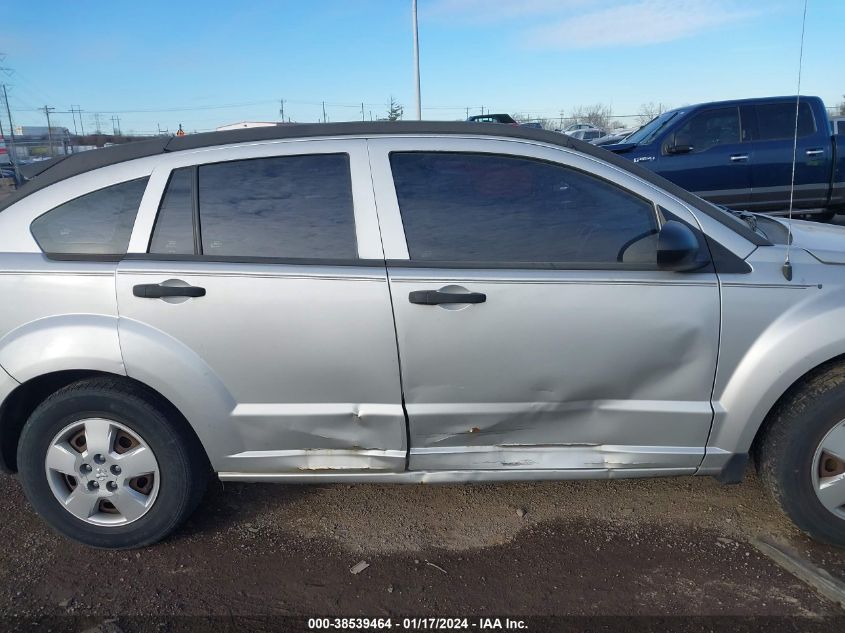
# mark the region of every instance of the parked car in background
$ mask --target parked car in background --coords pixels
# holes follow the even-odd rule
[[[586,123],[573,123],[559,131],[570,136],[572,132],[583,130],[596,129],[596,126]]]
[[[503,114],[487,114],[470,116],[466,121],[478,123],[494,123],[514,125],[520,125],[511,115],[502,113]]]
[[[629,128],[631,129],[614,130],[601,137],[590,141],[593,145],[601,146],[613,144],[621,142],[636,130],[636,128]]]
[[[605,148],[648,168],[707,200],[733,208],[779,214],[785,214],[789,206],[796,113],[796,96],[789,96],[708,103],[683,107],[663,113],[619,143]],[[801,97],[798,109],[798,133],[795,178],[794,207],[797,212],[821,219],[831,219],[837,212],[845,210],[845,137],[832,135],[824,103],[818,97]]]
[[[794,281],[782,276],[788,229],[774,218],[751,222],[716,207],[630,161],[563,135],[523,127],[393,122],[253,128],[148,141],[67,157],[39,173],[0,208],[0,466],[19,472],[27,498],[58,532],[94,547],[123,548],[150,544],[172,532],[200,502],[210,469],[225,481],[332,482],[447,482],[708,475],[733,483],[743,477],[750,452],[775,500],[797,525],[817,539],[845,546],[845,278],[845,230],[795,221],[792,228]]]
[[[591,128],[587,129],[581,129],[566,133],[567,135],[577,139],[589,142],[600,138],[607,135],[606,131],[596,128]]]
[[[836,135],[840,135],[845,136],[845,116],[841,116],[837,117],[832,117],[831,120],[832,133]]]
[[[531,128],[539,129],[543,129],[543,127],[541,123],[537,121],[527,121],[529,122],[524,122],[520,124],[521,126]]]

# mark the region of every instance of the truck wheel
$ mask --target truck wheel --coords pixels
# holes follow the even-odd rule
[[[796,392],[787,396],[773,412],[756,445],[756,465],[763,482],[784,513],[802,530],[813,538],[834,545],[845,547],[845,366],[832,366],[821,371],[811,378]]]
[[[69,538],[96,548],[123,549],[149,545],[167,536],[192,512],[202,497],[207,479],[206,461],[197,440],[169,420],[162,407],[139,386],[124,380],[109,378],[93,378],[74,383],[56,392],[36,408],[23,429],[18,449],[18,462],[24,490],[32,506],[52,528]]]

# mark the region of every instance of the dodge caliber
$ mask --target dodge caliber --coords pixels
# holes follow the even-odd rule
[[[19,476],[32,507],[59,533],[93,547],[126,548],[151,544],[172,532],[199,504],[210,472],[225,481],[420,483],[708,475],[727,483],[739,481],[752,461],[775,501],[797,526],[819,540],[845,546],[845,231],[840,228],[724,211],[626,159],[563,135],[527,128],[456,123],[314,124],[194,135],[123,145],[51,161],[0,208],[0,465]]]

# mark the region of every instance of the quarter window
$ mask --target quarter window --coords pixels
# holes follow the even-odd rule
[[[35,219],[31,225],[31,231],[40,248],[45,252],[51,254],[107,255],[118,256],[126,253],[137,213],[148,179],[142,178],[118,184],[95,191],[58,206]]]
[[[413,152],[392,154],[390,158],[401,215],[411,260],[517,264],[530,263],[617,264],[622,263],[655,264],[657,217],[652,204],[606,181],[558,164],[514,156],[462,153]]]
[[[202,254],[214,256],[245,257],[354,259],[357,254],[349,159],[347,154],[318,154],[252,159],[199,166],[199,208]]]

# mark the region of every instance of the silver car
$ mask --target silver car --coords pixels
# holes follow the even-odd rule
[[[775,499],[798,526],[817,539],[845,546],[845,230],[796,220],[790,247],[784,220],[724,212],[629,161],[566,136],[527,128],[459,123],[365,123],[257,128],[124,145],[54,161],[2,206],[0,223],[0,454],[5,469],[18,472],[31,504],[55,530],[93,547],[124,548],[154,543],[175,529],[200,502],[210,471],[225,481],[326,482],[451,482],[712,475],[727,483],[740,481],[751,455]]]

